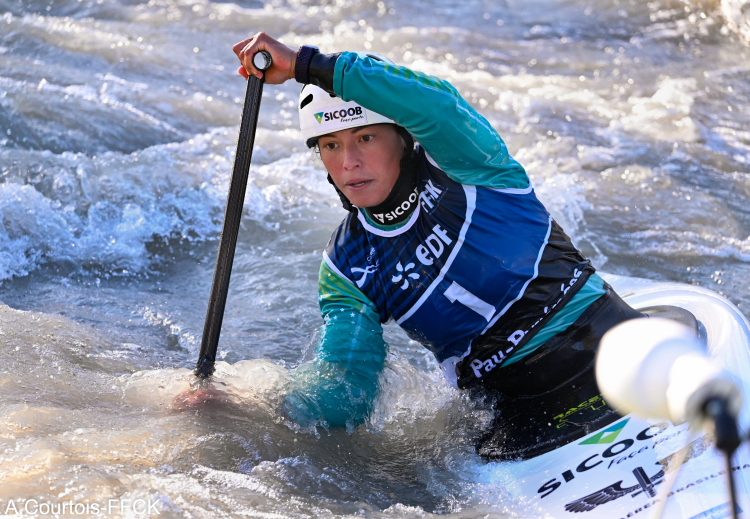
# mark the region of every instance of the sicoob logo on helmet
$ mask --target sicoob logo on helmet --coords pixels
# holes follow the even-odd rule
[[[329,122],[335,120],[340,120],[343,124],[359,118],[363,117],[363,110],[361,106],[356,106],[343,109],[326,112],[319,112],[314,114],[316,121],[321,124],[324,122]]]

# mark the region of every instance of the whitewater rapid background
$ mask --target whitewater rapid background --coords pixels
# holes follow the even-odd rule
[[[297,125],[297,84],[265,87],[244,213],[221,340],[216,384],[225,392],[220,400],[197,410],[175,411],[171,400],[188,386],[199,348],[239,126],[246,81],[237,76],[232,44],[261,29],[292,45],[317,44],[323,51],[370,50],[451,81],[495,125],[531,176],[541,199],[598,268],[605,272],[695,284],[723,293],[747,314],[750,307],[750,7],[747,1],[627,0],[486,0],[414,2],[406,0],[273,1],[141,0],[0,0],[0,481],[0,515],[28,501],[106,506],[110,499],[155,502],[161,517],[431,517],[434,513],[460,518],[525,515],[524,505],[508,499],[502,483],[483,479],[482,463],[473,452],[473,440],[488,416],[444,384],[434,360],[392,326],[385,331],[391,345],[381,398],[370,422],[354,431],[301,431],[277,411],[290,370],[311,356],[320,324],[316,283],[322,249],[344,213],[324,176],[318,157],[303,147]],[[111,516],[133,516],[134,511],[114,509]]]

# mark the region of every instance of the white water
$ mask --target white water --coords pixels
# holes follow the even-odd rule
[[[193,412],[173,411],[171,399],[188,385],[199,347],[244,94],[230,45],[247,35],[262,29],[293,45],[317,44],[325,51],[371,49],[450,80],[492,121],[529,172],[542,199],[598,267],[610,272],[698,284],[726,295],[746,313],[750,307],[750,177],[750,36],[747,1],[558,0],[431,2],[429,14],[418,2],[349,0],[319,5],[306,1],[210,2],[205,0],[49,1],[0,0],[0,302],[1,371],[0,512],[23,499],[96,504],[122,498],[154,500],[163,516],[346,517],[480,516],[522,510],[498,489],[479,485],[472,440],[488,417],[444,385],[432,359],[393,328],[386,331],[392,346],[381,400],[369,424],[353,432],[301,432],[277,414],[276,405],[289,371],[310,355],[319,324],[316,281],[321,250],[343,213],[316,157],[300,143],[294,107],[299,86],[266,87],[220,350],[223,359],[217,379],[229,395],[219,404]]]

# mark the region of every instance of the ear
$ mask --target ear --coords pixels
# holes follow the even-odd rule
[[[398,125],[394,125],[395,129],[400,137],[404,146],[404,150],[405,154],[410,153],[414,148],[414,139],[410,133],[403,127]]]

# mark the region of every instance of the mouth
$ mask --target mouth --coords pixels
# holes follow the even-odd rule
[[[370,180],[360,180],[359,179],[348,182],[345,187],[356,190],[361,189],[368,186],[369,185],[374,181]]]

